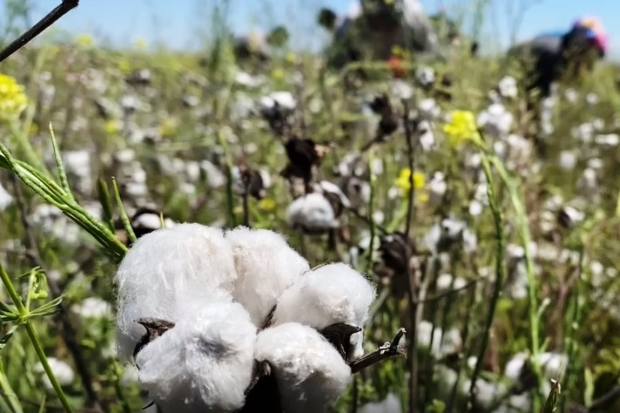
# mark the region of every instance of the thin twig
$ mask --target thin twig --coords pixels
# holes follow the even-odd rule
[[[36,24],[0,52],[0,62],[2,62],[21,48],[31,41],[49,27],[71,10],[77,7],[79,3],[79,0],[62,0],[62,3],[44,17]]]

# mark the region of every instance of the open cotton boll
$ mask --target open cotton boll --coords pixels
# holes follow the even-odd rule
[[[136,358],[136,364],[139,368],[139,382],[161,409],[163,413],[214,412],[233,412],[242,407],[245,401],[244,393],[252,379],[256,333],[256,327],[252,323],[249,315],[240,303],[226,302],[197,305],[192,308],[188,307],[175,326],[151,342],[139,352]]]
[[[256,326],[261,327],[272,308],[276,305],[278,297],[299,278],[302,273],[308,271],[310,267],[306,259],[290,248],[284,237],[277,233],[267,230],[252,230],[248,228],[242,227],[226,232],[226,238],[232,246],[235,265],[238,276],[234,286],[233,298],[239,302],[250,312],[252,320]]]
[[[121,263],[115,277],[115,283],[118,289],[117,336],[120,358],[126,358],[132,354],[135,345],[145,332],[144,328],[135,321],[141,318],[153,318],[162,319],[176,323],[179,319],[179,312],[182,307],[196,302],[205,304],[215,300],[232,300],[233,285],[237,277],[231,245],[225,240],[222,230],[197,224],[181,224],[171,228],[161,229],[145,235],[134,244]]]
[[[285,323],[262,331],[257,336],[255,357],[259,362],[266,361],[270,363],[277,381],[283,407],[285,412],[306,413],[323,412],[339,398],[345,390],[351,378],[351,372],[350,368],[337,351],[316,329],[296,323]]]
[[[358,410],[359,413],[401,413],[402,411],[401,403],[399,397],[393,393],[389,393],[385,399],[381,401],[368,403],[360,407]]]
[[[277,304],[273,319],[275,325],[290,322],[296,322],[308,325],[317,329],[321,329],[336,323],[343,323],[362,328],[367,320],[369,307],[377,295],[374,286],[362,275],[346,264],[342,263],[335,263],[322,266],[306,273],[294,284],[282,294]],[[354,349],[353,358],[363,355],[363,331],[351,335],[351,343]]]

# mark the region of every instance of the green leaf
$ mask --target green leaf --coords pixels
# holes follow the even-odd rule
[[[68,181],[66,173],[60,152],[58,147],[53,128],[50,121],[49,127],[54,154],[61,186],[66,196],[73,201],[74,199]]]
[[[115,178],[112,178],[116,201],[120,212],[122,222],[124,226],[127,233],[129,239],[132,243],[136,243],[137,239],[132,227],[128,216],[124,208],[122,201],[117,183]]]
[[[114,218],[112,202],[109,191],[108,185],[104,179],[98,179],[97,185],[99,201],[102,207],[103,217],[108,226],[109,230],[113,232],[115,231],[114,224]]]

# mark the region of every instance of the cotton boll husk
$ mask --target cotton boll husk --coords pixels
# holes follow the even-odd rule
[[[267,230],[252,230],[248,228],[242,227],[226,232],[226,238],[232,246],[235,265],[238,277],[235,283],[233,296],[235,300],[239,302],[250,312],[252,320],[256,326],[260,327],[273,307],[277,302],[279,296],[298,279],[302,274],[310,269],[308,262],[290,247],[284,237],[277,233]]]
[[[285,323],[259,332],[256,344],[255,358],[259,361],[268,361],[274,370],[283,406],[285,412],[306,413],[323,412],[339,398],[345,390],[351,378],[351,370],[335,348],[316,329],[297,323]]]
[[[181,224],[171,228],[161,229],[143,236],[131,248],[121,263],[114,280],[118,290],[117,339],[121,360],[130,357],[136,343],[145,332],[145,328],[135,322],[141,318],[156,318],[174,322],[179,321],[179,311],[185,306],[197,302],[205,304],[211,301],[226,300],[230,301],[234,283],[237,277],[231,245],[225,240],[222,230],[197,224]]]
[[[273,319],[275,325],[290,322],[296,322],[308,325],[317,329],[321,329],[336,323],[344,323],[362,328],[367,320],[369,308],[376,295],[375,287],[362,275],[346,264],[342,263],[335,263],[322,266],[307,272],[294,284],[282,294],[277,304]],[[353,357],[360,357],[363,353],[363,331],[352,335],[351,342],[354,347]]]
[[[195,412],[232,412],[242,407],[245,400],[244,392],[248,387],[252,379],[256,333],[256,328],[251,321],[250,316],[240,303],[220,302],[187,307],[182,316],[175,326],[143,348],[136,357],[136,363],[139,368],[139,382],[160,407],[163,413],[170,412],[178,413]]]

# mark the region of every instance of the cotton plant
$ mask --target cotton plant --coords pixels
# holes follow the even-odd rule
[[[514,117],[502,103],[493,103],[486,109],[480,113],[477,119],[477,124],[489,135],[494,138],[500,138],[508,134],[512,127]]]
[[[184,223],[147,234],[134,243],[120,265],[114,281],[118,289],[117,336],[119,356],[126,361],[135,360],[140,385],[163,411],[198,411],[233,412],[273,403],[288,411],[311,412],[324,410],[341,396],[356,371],[356,361],[363,358],[363,334],[370,306],[375,297],[375,288],[364,276],[345,264],[337,263],[311,268],[307,261],[292,249],[281,235],[268,230],[253,230],[243,227],[225,231],[197,224]],[[394,355],[399,353],[394,343],[380,353]]]

